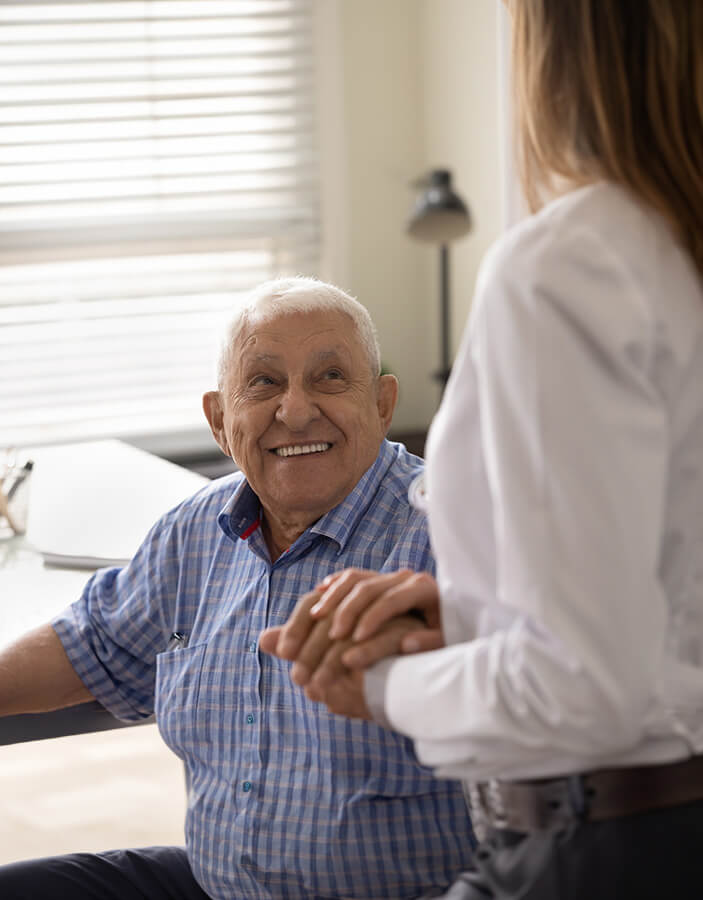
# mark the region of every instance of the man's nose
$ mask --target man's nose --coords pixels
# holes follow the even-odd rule
[[[292,431],[302,431],[312,422],[320,416],[320,411],[310,393],[303,384],[289,384],[281,398],[276,415],[276,419]]]

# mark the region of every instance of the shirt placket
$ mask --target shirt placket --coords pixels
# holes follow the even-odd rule
[[[258,807],[261,795],[263,763],[261,742],[263,738],[262,728],[263,716],[262,699],[259,686],[261,679],[261,660],[258,642],[259,635],[266,626],[266,617],[271,595],[271,565],[265,559],[260,547],[261,535],[259,531],[250,538],[251,548],[261,560],[262,564],[255,593],[256,601],[248,621],[248,629],[242,645],[241,660],[244,671],[243,685],[238,726],[242,750],[239,755],[238,776],[233,786],[240,815],[246,821],[241,840],[243,851],[239,862],[245,868],[254,862],[257,837]]]

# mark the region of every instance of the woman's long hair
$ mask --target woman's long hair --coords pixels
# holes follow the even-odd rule
[[[530,209],[538,209],[546,192],[552,193],[563,179],[574,186],[605,178],[625,187],[667,218],[682,244],[689,250],[699,271],[703,274],[703,0],[512,0],[514,85],[516,96],[519,170]]]

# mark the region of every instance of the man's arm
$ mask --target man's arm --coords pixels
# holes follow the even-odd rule
[[[47,623],[32,630],[0,652],[0,716],[25,713],[45,712],[89,701],[94,699],[73,668],[54,629]]]

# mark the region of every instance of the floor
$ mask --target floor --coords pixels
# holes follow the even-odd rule
[[[0,864],[26,858],[82,850],[101,850],[119,847],[183,843],[183,825],[185,810],[185,792],[182,764],[162,743],[155,724],[132,728],[0,747]]]

